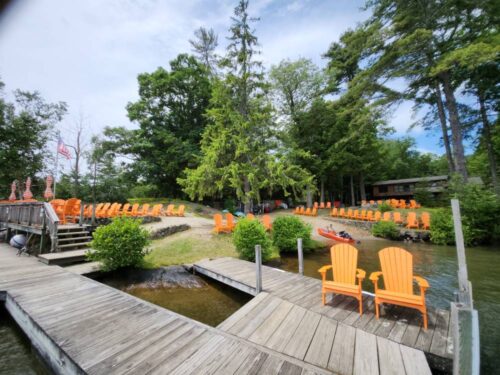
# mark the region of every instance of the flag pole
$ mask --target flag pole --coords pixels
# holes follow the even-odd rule
[[[54,195],[53,199],[56,199],[56,190],[58,174],[58,162],[59,156],[58,158],[59,152],[59,144],[60,134],[58,131],[58,139],[56,149],[56,154],[55,169],[54,188]]]

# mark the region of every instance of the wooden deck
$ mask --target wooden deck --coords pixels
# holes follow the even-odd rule
[[[422,329],[421,315],[415,310],[394,306],[383,307],[381,311],[381,317],[378,321],[374,315],[373,298],[369,295],[364,297],[364,314],[359,316],[357,300],[339,295],[330,300],[326,306],[321,305],[321,280],[311,278],[269,267],[263,265],[262,274],[262,287],[267,296],[261,307],[257,305],[245,315],[246,306],[220,325],[220,328],[244,338],[314,364],[342,373],[352,373],[360,361],[355,355],[361,350],[369,355],[367,361],[374,361],[378,352],[380,374],[385,372],[385,360],[389,360],[395,368],[405,362],[405,356],[412,348],[411,357],[419,358],[419,353],[424,352],[432,368],[451,371],[453,352],[451,333],[449,328],[450,314],[447,310],[429,308],[429,330]],[[256,296],[255,285],[255,264],[232,258],[220,258],[213,260],[204,260],[193,264],[195,271]],[[297,346],[294,331],[301,337],[301,345]],[[323,352],[319,354],[314,348],[322,348]],[[265,322],[262,326],[256,327],[257,322]],[[391,353],[388,358],[384,358],[383,353]],[[254,300],[260,297],[262,292]]]
[[[0,243],[0,299],[5,301],[5,306],[55,373],[66,374],[215,374],[327,374],[331,372],[249,341],[220,329],[210,327],[59,267],[45,265],[34,257],[16,256],[16,250]]]

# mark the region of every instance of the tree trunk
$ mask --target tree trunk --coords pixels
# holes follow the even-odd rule
[[[453,150],[453,155],[455,170],[457,173],[461,174],[465,183],[467,180],[467,173],[463,143],[463,137],[462,132],[454,91],[451,86],[449,74],[448,72],[443,72],[441,76],[443,84],[443,88],[446,99],[446,104],[448,111],[451,131]]]
[[[483,124],[483,133],[486,145],[491,176],[493,188],[496,194],[500,195],[497,177],[497,168],[495,154],[493,148],[492,141],[490,124],[487,115],[485,105],[485,100],[482,92],[478,90],[478,96],[480,107],[480,111],[481,117]]]
[[[439,83],[435,83],[435,87],[436,101],[441,128],[443,136],[443,142],[445,147],[446,155],[448,163],[448,168],[450,175],[455,171],[453,157],[448,133],[448,129],[446,119],[446,115],[440,89]]]
[[[321,180],[320,187],[320,202],[325,202],[324,185],[324,180]]]
[[[244,178],[244,191],[245,195],[244,202],[244,213],[246,214],[251,212],[252,206],[252,201],[248,196],[251,189],[250,186],[250,184],[247,178]]]
[[[354,179],[352,173],[350,176],[350,182],[351,200],[351,205],[354,206],[355,206],[355,200],[354,183]]]
[[[306,206],[308,207],[312,207],[313,203],[312,205],[312,195],[310,187],[307,188],[306,199]]]
[[[363,173],[360,173],[359,177],[360,191],[361,200],[366,200],[366,193],[365,188],[364,177]]]

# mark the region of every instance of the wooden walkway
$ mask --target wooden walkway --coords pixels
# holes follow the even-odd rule
[[[57,266],[48,266],[40,262],[34,257],[16,256],[16,250],[0,243],[0,300],[4,300],[7,309],[54,371],[61,374],[243,374],[327,374],[331,372],[227,332],[221,329],[210,327],[87,278],[73,273]]]
[[[371,362],[370,369],[378,368],[381,373],[392,373],[389,368],[397,369],[396,373],[405,373],[401,366],[410,360],[405,356],[409,355],[414,359],[421,359],[424,352],[432,368],[451,371],[453,352],[451,333],[449,327],[450,313],[446,310],[429,308],[429,328],[425,331],[421,326],[421,315],[415,310],[394,306],[383,307],[381,311],[381,318],[377,320],[374,315],[373,298],[367,295],[364,299],[364,314],[359,316],[357,300],[339,295],[330,300],[326,306],[321,306],[321,280],[311,278],[269,267],[263,265],[262,274],[262,282],[263,292],[218,327],[251,341],[313,364],[341,373],[352,373],[361,362],[356,353],[365,353],[366,361]],[[232,258],[199,261],[193,265],[195,271],[256,296],[255,285],[255,264]],[[372,367],[378,355],[378,366]],[[405,366],[407,372],[411,373],[409,366]]]

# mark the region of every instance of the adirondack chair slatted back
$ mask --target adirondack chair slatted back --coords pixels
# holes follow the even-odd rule
[[[335,282],[350,284],[355,284],[356,278],[356,271],[358,255],[358,250],[354,247],[348,244],[339,244],[331,247],[331,257],[333,272],[333,277]]]
[[[127,203],[125,204],[124,204],[121,210],[121,214],[126,214],[128,211],[130,207],[130,205],[131,204]]]
[[[300,209],[299,213],[300,211],[300,214],[304,214],[305,211],[304,206],[301,206]]]
[[[372,220],[373,216],[373,211],[369,210],[368,212],[367,210],[366,219],[367,220]]]
[[[409,212],[407,217],[407,221],[408,227],[414,227],[418,228],[418,224],[417,217],[415,212]]]
[[[384,212],[382,220],[385,221],[391,221],[391,213],[389,212]]]
[[[266,229],[270,229],[271,227],[271,219],[269,215],[264,215],[262,221],[263,219],[263,224]]]
[[[401,213],[399,212],[394,212],[393,215],[393,221],[396,223],[401,223],[402,221],[401,217]]]
[[[328,209],[332,208],[331,207],[331,202],[329,202],[331,201],[327,202],[326,207]]]
[[[73,217],[74,213],[74,209],[76,205],[80,204],[81,202],[79,199],[75,198],[70,198],[65,202],[63,214],[63,223],[65,224],[68,220],[67,216],[69,217]]]
[[[339,214],[338,215],[339,217],[343,217],[345,214],[345,210],[344,208],[340,208]]]
[[[394,247],[389,247],[379,251],[379,257],[383,274],[385,288],[389,291],[413,295],[413,258],[412,254],[402,248]]]
[[[311,208],[308,207],[305,212],[305,215],[310,215],[311,213]]]
[[[185,206],[186,205],[180,205],[177,213],[177,216],[184,216]]]
[[[347,213],[347,217],[349,218],[353,217],[353,211],[352,209],[348,209]]]
[[[133,204],[130,213],[131,216],[135,216],[137,213],[139,208],[139,204]]]
[[[331,216],[335,216],[334,217],[338,216],[338,210],[335,206],[332,210]]]
[[[374,215],[374,220],[376,221],[380,221],[381,217],[381,213],[380,211],[376,211]]]
[[[234,226],[234,218],[232,214],[230,213],[226,213],[226,225],[231,228],[235,227]]]
[[[143,204],[141,212],[141,215],[145,216],[148,215],[149,211],[149,206],[151,205],[147,204]]]

